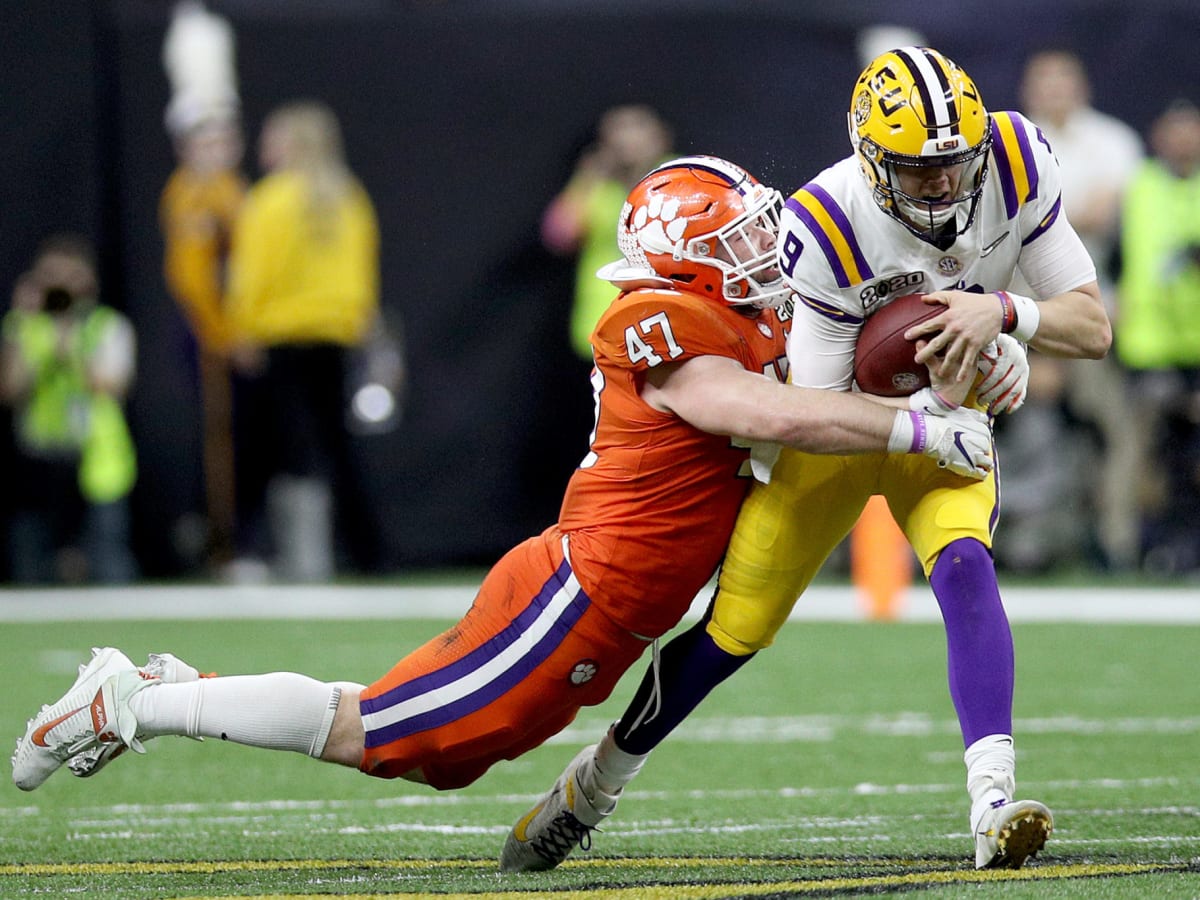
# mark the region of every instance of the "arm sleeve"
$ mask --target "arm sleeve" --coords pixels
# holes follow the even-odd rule
[[[1056,295],[1096,280],[1096,269],[1090,255],[1064,214],[1060,214],[1051,226],[1022,248],[1018,263],[1022,275],[1032,290],[1037,300]]]
[[[788,343],[788,357],[792,383],[800,386],[848,391],[853,383],[853,367],[856,341],[861,327],[857,322],[843,320],[835,321],[802,302],[797,302]]]

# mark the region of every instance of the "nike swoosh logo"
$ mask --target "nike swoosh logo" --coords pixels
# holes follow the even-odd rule
[[[32,744],[42,747],[48,747],[45,738],[49,731],[76,714],[89,708],[84,706],[62,715],[43,725],[34,731],[31,737]]]
[[[962,443],[962,438],[964,433],[960,431],[956,431],[954,434],[954,442],[965,460],[971,463],[971,458],[969,453]]]
[[[543,808],[545,804],[538,804],[519,821],[513,828],[513,835],[519,841],[524,843],[529,841],[526,830],[533,819]]]
[[[983,247],[980,252],[980,257],[986,257],[994,250],[1010,235],[1007,231],[995,240]]]

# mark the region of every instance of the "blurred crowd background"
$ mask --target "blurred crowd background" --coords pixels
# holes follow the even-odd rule
[[[996,552],[1002,570],[1137,573],[1167,579],[1200,575],[1200,112],[1200,6],[1193,2],[906,2],[486,0],[223,0],[182,5],[165,0],[13,0],[0,13],[4,45],[1,283],[6,291],[3,370],[3,581],[29,583],[204,578],[311,580],[485,564],[554,519],[565,481],[585,450],[592,412],[587,360],[579,352],[589,301],[575,285],[607,251],[593,229],[640,173],[673,151],[730,157],[787,194],[848,152],[845,120],[865,41],[914,36],[945,52],[971,73],[989,110],[1020,109],[1042,126],[1064,167],[1064,207],[1095,254],[1117,326],[1117,351],[1103,363],[1035,360],[1028,406],[998,427],[1005,497]],[[182,9],[206,14],[226,34],[231,93],[190,106],[167,38]],[[307,312],[275,317],[259,298],[283,295]],[[211,251],[221,258],[216,287],[193,262]],[[312,251],[327,244],[322,228],[339,236],[337,258]],[[74,366],[51,379],[52,359]]]

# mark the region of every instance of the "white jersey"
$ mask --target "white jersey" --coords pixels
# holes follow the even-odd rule
[[[845,390],[851,387],[855,341],[864,319],[892,299],[908,294],[951,289],[985,292],[1007,289],[1018,267],[1039,300],[1095,281],[1094,263],[1062,212],[1060,174],[1056,160],[1035,125],[1016,112],[1000,112],[990,117],[993,142],[988,161],[988,172],[972,226],[944,250],[919,238],[877,205],[853,155],[823,171],[788,199],[781,219],[779,246],[780,267],[796,294],[795,319],[787,347],[794,384]]]

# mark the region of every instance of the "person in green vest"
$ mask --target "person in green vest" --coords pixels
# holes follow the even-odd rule
[[[99,302],[93,245],[81,235],[63,233],[48,238],[40,247],[32,269],[18,281],[12,306],[0,324],[0,399],[12,407],[16,454],[11,479],[12,511],[8,534],[11,579],[17,583],[80,582],[126,583],[137,577],[137,566],[129,545],[129,496],[137,477],[137,455],[122,406],[134,373],[136,352],[133,328],[126,316]]]
[[[569,324],[570,343],[577,356],[590,363],[592,359],[590,335],[601,314],[613,299],[610,283],[595,277],[598,269],[620,255],[615,227],[627,194],[642,176],[673,154],[671,129],[653,108],[638,103],[612,107],[601,116],[596,131],[596,141],[580,157],[570,179],[545,210],[541,225],[542,244],[558,255],[577,254],[575,289]]]
[[[1200,343],[1200,109],[1189,100],[1175,100],[1152,123],[1150,138],[1153,157],[1145,161],[1127,188],[1122,214],[1121,265],[1113,341],[1120,361],[1130,370],[1141,419],[1132,430],[1141,436],[1145,531],[1145,568],[1167,574],[1200,570],[1200,544],[1194,524],[1200,512]]]

